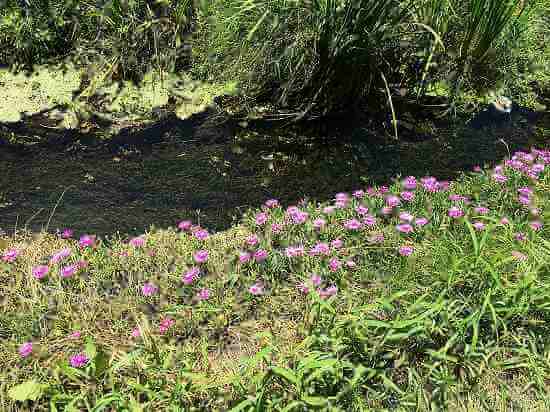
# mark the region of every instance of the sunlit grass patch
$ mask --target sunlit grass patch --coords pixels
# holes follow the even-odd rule
[[[389,186],[368,187],[349,193],[336,193],[330,202],[303,201],[285,208],[277,199],[268,199],[260,209],[247,211],[240,223],[227,231],[213,234],[191,220],[175,221],[175,229],[152,229],[138,236],[102,238],[63,231],[56,235],[23,233],[2,239],[0,253],[0,335],[3,340],[0,356],[10,373],[1,375],[2,383],[10,392],[3,404],[13,407],[20,401],[60,407],[69,403],[89,411],[101,404],[124,410],[136,404],[143,408],[267,410],[322,410],[336,404],[341,410],[459,408],[510,405],[543,405],[548,387],[548,323],[550,319],[550,253],[548,210],[550,152],[536,149],[518,153],[491,169],[479,167],[452,183],[430,176],[401,178]],[[513,386],[524,381],[523,392]]]

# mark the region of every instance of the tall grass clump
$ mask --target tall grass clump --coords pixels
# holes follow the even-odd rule
[[[136,237],[103,239],[65,229],[56,234],[21,234],[0,238],[0,360],[0,406],[6,410],[36,409],[120,410],[299,411],[322,410],[465,410],[548,409],[548,384],[550,377],[550,278],[549,151],[536,149],[517,153],[497,166],[477,169],[450,183],[431,176],[398,178],[393,185],[359,189],[351,193],[336,193],[332,202],[302,202],[285,208],[272,198],[258,210],[247,211],[240,225],[215,235],[188,220],[179,222],[176,229],[154,230]]]
[[[199,9],[194,44],[194,72],[200,78],[238,80],[244,96],[271,102],[288,113],[301,116],[317,117],[331,112],[346,111],[362,108],[361,103],[367,103],[367,110],[393,109],[391,101],[398,89],[420,100],[427,93],[436,93],[453,102],[463,96],[483,97],[489,91],[517,91],[527,83],[518,71],[525,69],[524,54],[519,49],[528,48],[533,54],[531,62],[544,60],[547,56],[540,50],[546,30],[540,23],[544,17],[544,5],[514,0],[470,0],[465,2],[450,0],[423,0],[415,3],[401,0],[369,1],[328,0],[276,2],[264,1],[216,0]]]
[[[344,109],[348,109],[373,90],[384,87],[384,83],[393,79],[399,60],[399,36],[408,15],[408,3],[391,0],[377,1],[371,0],[347,1],[325,0],[281,2],[264,1],[244,2],[237,0],[212,1],[208,7],[199,12],[199,36],[204,35],[197,47],[199,58],[210,52],[220,60],[210,69],[211,60],[204,59],[198,62],[199,69],[217,71],[241,80],[241,86],[245,92],[255,96],[269,95],[271,100],[282,107],[288,107],[302,113],[316,116]]]

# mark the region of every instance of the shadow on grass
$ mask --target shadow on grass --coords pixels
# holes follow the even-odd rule
[[[442,179],[451,179],[477,165],[496,163],[510,152],[535,145],[547,145],[550,122],[547,116],[525,116],[520,112],[507,124],[477,130],[468,126],[440,127],[436,133],[406,135],[401,141],[392,140],[375,128],[341,119],[312,127],[303,125],[282,127],[269,122],[253,121],[246,127],[239,126],[238,120],[225,117],[210,108],[183,121],[172,114],[146,127],[128,126],[108,140],[103,140],[99,132],[57,131],[47,127],[40,134],[36,124],[41,124],[40,115],[12,124],[0,124],[0,163],[2,171],[0,178],[0,228],[9,233],[24,227],[33,230],[62,228],[71,227],[80,232],[102,234],[143,232],[151,225],[158,227],[174,226],[179,219],[190,218],[213,230],[223,230],[232,224],[247,208],[260,206],[267,198],[274,197],[289,205],[305,197],[322,201],[332,198],[337,191],[348,191],[371,184],[386,184],[399,175],[433,175]],[[35,136],[29,140],[7,141],[11,132],[16,136]]]

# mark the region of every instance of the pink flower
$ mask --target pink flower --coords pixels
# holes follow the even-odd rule
[[[413,226],[407,223],[403,223],[405,224],[400,224],[396,225],[396,230],[399,232],[404,233],[408,233],[406,234],[413,232],[414,229]]]
[[[529,206],[531,202],[531,201],[530,197],[525,196],[521,195],[518,198],[519,203],[520,203],[525,206]]]
[[[159,331],[161,334],[165,334],[171,327],[175,325],[175,320],[174,320],[170,318],[165,318],[161,320],[159,327]]]
[[[260,226],[265,224],[267,222],[268,218],[268,217],[267,213],[261,212],[262,213],[258,213],[255,217],[255,223]]]
[[[376,233],[378,234],[374,234],[373,236],[369,238],[369,242],[372,243],[378,244],[383,243],[385,239],[383,234],[381,233]]]
[[[129,242],[129,244],[136,248],[143,247],[145,244],[145,239],[142,237],[134,237],[136,238],[132,238]]]
[[[200,264],[204,263],[208,260],[209,254],[210,253],[206,250],[200,250],[196,252],[195,252],[193,256],[195,262]]]
[[[413,200],[415,196],[414,192],[406,191],[405,191],[401,193],[401,197],[404,201],[409,202]]]
[[[514,236],[515,240],[518,241],[525,241],[527,238],[525,234],[523,233],[516,233]]]
[[[460,209],[457,207],[451,207],[448,211],[448,216],[455,219],[459,218],[463,216],[464,216],[464,212]]]
[[[253,234],[249,236],[248,236],[245,241],[246,241],[246,244],[250,246],[254,246],[258,244],[259,243],[259,239],[257,235]]]
[[[202,301],[208,300],[210,297],[210,290],[206,288],[202,288],[199,292],[198,291],[197,298]]]
[[[78,269],[83,269],[87,267],[88,267],[88,262],[84,260],[80,260],[76,262],[76,265]]]
[[[523,187],[522,187],[517,190],[519,194],[526,197],[530,197],[533,193],[533,189],[527,186]]]
[[[333,285],[325,289],[324,290],[320,289],[318,291],[319,294],[322,299],[336,295],[338,290],[336,286]]]
[[[361,229],[362,224],[361,223],[361,222],[356,219],[352,219],[350,220],[349,220],[344,223],[344,227],[349,230],[355,231]]]
[[[195,238],[201,241],[202,241],[206,240],[209,236],[208,231],[203,229],[201,229],[194,232],[194,234]]]
[[[382,194],[387,193],[389,190],[390,189],[386,186],[381,186],[379,189],[379,193]]]
[[[421,179],[422,185],[424,189],[428,192],[437,192],[439,189],[439,185],[436,178],[431,176],[429,176]]]
[[[402,221],[410,223],[414,220],[414,216],[408,212],[401,212],[399,215],[399,219]]]
[[[477,221],[472,224],[472,225],[477,231],[481,231],[485,229],[485,224],[481,222]]]
[[[95,236],[88,235],[84,235],[80,237],[79,242],[79,246],[82,248],[89,247],[93,247],[93,246],[95,242]]]
[[[477,207],[473,209],[477,214],[484,215],[488,214],[489,213],[489,209],[485,207]]]
[[[304,283],[302,282],[298,284],[297,287],[299,291],[305,294],[308,294],[310,290],[308,286]]]
[[[32,275],[37,279],[41,279],[45,277],[49,271],[49,267],[45,265],[37,265],[39,266],[35,266],[32,270]]]
[[[2,257],[2,260],[6,262],[10,263],[15,261],[20,252],[16,249],[11,249],[6,251],[5,251]]]
[[[401,203],[399,197],[395,196],[391,195],[393,196],[388,196],[386,199],[386,204],[387,206],[392,208],[397,206]]]
[[[275,208],[279,206],[279,204],[278,200],[274,199],[270,199],[265,202],[265,206],[268,208]]]
[[[72,252],[70,248],[65,248],[53,254],[50,260],[50,264],[56,264],[60,262],[62,260],[71,255]]]
[[[364,197],[365,196],[365,192],[362,190],[357,190],[352,193],[353,197],[360,199]]]
[[[508,218],[504,217],[500,219],[500,224],[503,225],[508,225],[510,222]]]
[[[409,176],[404,179],[402,184],[404,189],[409,190],[415,190],[417,186],[417,181],[415,177],[413,176]]]
[[[335,207],[338,209],[342,209],[346,208],[349,202],[349,200],[336,200],[335,203]]]
[[[477,165],[473,167],[473,171],[477,173],[482,172],[482,168],[478,165]]]
[[[192,222],[188,220],[185,220],[178,223],[178,228],[183,231],[187,231],[190,230],[191,226],[192,226]]]
[[[495,182],[500,183],[505,183],[508,179],[507,177],[503,175],[498,173],[494,173],[492,176],[492,178]]]
[[[362,205],[358,205],[355,209],[358,214],[363,216],[368,214],[369,210],[368,207],[366,207]]]
[[[457,202],[462,201],[466,202],[470,199],[469,198],[465,196],[457,194],[452,194],[448,197],[450,201]]]
[[[355,269],[357,266],[356,262],[352,260],[349,260],[345,262],[345,265],[350,269]]]
[[[277,234],[281,232],[283,228],[283,225],[278,223],[274,223],[271,225],[271,229],[272,233]]]
[[[33,343],[31,342],[25,342],[27,343],[23,343],[19,348],[19,354],[22,358],[26,358],[27,357],[32,353],[33,349]]]
[[[428,224],[428,219],[427,219],[423,217],[420,217],[415,219],[415,225],[421,227],[427,224]]]
[[[536,220],[538,221],[533,221],[528,225],[532,228],[531,229],[535,231],[540,231],[538,230],[542,229],[543,225],[542,221],[540,221]]]
[[[254,257],[255,261],[259,263],[264,261],[266,260],[268,256],[268,252],[266,250],[262,249],[259,249],[254,253]]]
[[[258,283],[257,283],[250,286],[249,291],[251,294],[256,296],[265,294],[264,293],[264,290],[262,285]]]
[[[390,207],[384,207],[381,209],[381,213],[386,216],[391,215],[393,211],[394,210]]]
[[[61,238],[66,239],[71,238],[73,236],[74,232],[72,229],[66,228],[62,231],[61,236]]]
[[[528,259],[527,255],[524,254],[518,251],[512,251],[511,254],[515,260],[522,261],[522,262],[527,260]]]
[[[399,247],[399,253],[401,256],[405,256],[407,257],[412,255],[414,251],[414,247],[409,245],[406,245]]]
[[[301,224],[306,222],[309,216],[310,215],[306,212],[299,211],[295,213],[294,213],[291,215],[290,216],[294,224]]]
[[[137,338],[141,336],[141,333],[139,327],[137,327],[132,330],[131,335],[133,338]]]
[[[187,270],[182,278],[183,282],[185,285],[189,285],[193,283],[200,275],[200,269],[197,267],[193,267],[188,270]]]
[[[252,255],[248,252],[240,252],[239,255],[239,262],[242,264],[247,262],[251,259]]]
[[[334,272],[339,271],[342,265],[342,263],[336,258],[332,258],[329,262],[328,266],[331,271]]]
[[[313,274],[310,278],[310,280],[314,286],[318,286],[322,283],[322,279],[319,275],[315,274]]]
[[[364,217],[363,222],[366,226],[372,226],[376,225],[376,218],[372,215],[368,215]]]
[[[344,244],[342,240],[338,238],[336,239],[334,239],[331,243],[331,247],[336,250],[341,248],[343,245]]]
[[[70,265],[68,265],[60,269],[60,273],[61,277],[66,278],[73,276],[77,271],[78,270],[78,266],[74,264]]]
[[[75,355],[70,358],[70,363],[72,367],[77,368],[81,368],[83,367],[88,363],[89,359],[85,354],[81,353],[76,355]]]
[[[315,245],[315,247],[310,250],[309,253],[310,256],[325,255],[329,255],[330,253],[330,246],[326,243],[319,243]]]
[[[70,335],[69,333],[69,338],[74,339],[79,339],[81,336],[81,332],[79,331],[73,331]]]
[[[340,192],[342,193],[337,193],[335,196],[335,200],[338,201],[342,201],[347,202],[349,199],[349,195],[346,193]]]
[[[304,252],[304,248],[301,246],[290,246],[285,249],[285,253],[288,258],[294,257],[303,256]]]
[[[318,218],[314,220],[313,223],[314,228],[319,229],[320,229],[326,225],[326,220],[325,220],[321,218]]]
[[[144,284],[141,289],[144,296],[151,296],[155,294],[158,290],[158,288],[153,284],[149,282],[148,282]]]

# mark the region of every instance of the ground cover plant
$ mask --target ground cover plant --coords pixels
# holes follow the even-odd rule
[[[247,212],[238,226],[215,235],[200,227],[200,222],[180,221],[176,229],[154,230],[130,239],[106,238],[64,230],[56,235],[22,233],[0,239],[0,340],[0,403],[5,410],[288,410],[441,410],[548,409],[550,282],[549,150],[520,151],[491,169],[479,167],[451,183],[429,177],[400,177],[391,185],[359,189],[351,193],[337,193],[329,203],[302,202],[287,208],[272,198],[260,209]]]

